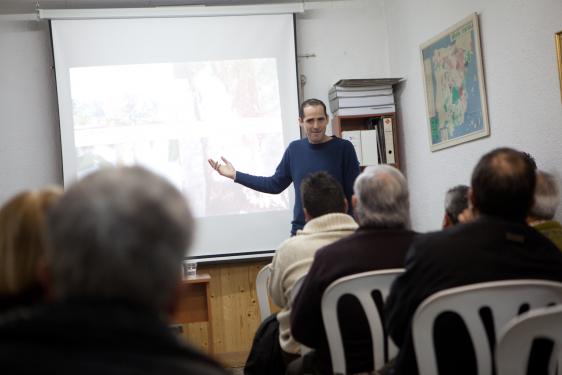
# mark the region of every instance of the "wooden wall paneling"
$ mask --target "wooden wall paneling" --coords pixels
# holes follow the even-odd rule
[[[250,349],[253,338],[261,320],[256,296],[255,281],[257,274],[262,267],[271,262],[270,258],[263,260],[257,260],[245,262],[210,264],[211,265],[202,264],[198,265],[198,273],[207,273],[211,275],[210,290],[211,307],[213,316],[212,323],[214,357],[229,367],[240,367],[244,364]],[[193,345],[206,351],[208,347],[207,338],[207,323],[190,323],[184,329],[184,334]]]

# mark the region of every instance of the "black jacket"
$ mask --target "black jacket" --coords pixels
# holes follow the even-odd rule
[[[17,310],[0,318],[0,374],[78,374],[133,375],[155,374],[178,375],[196,374],[205,375],[226,375],[225,371],[212,360],[181,342],[173,334],[167,324],[156,314],[140,307],[106,301],[76,301],[35,307],[25,310]]]
[[[355,233],[320,249],[315,254],[314,260],[300,290],[293,303],[291,315],[291,331],[297,341],[316,350],[317,362],[320,368],[314,369],[319,373],[328,374],[332,373],[330,354],[321,313],[321,301],[323,293],[331,283],[342,277],[362,272],[403,267],[406,252],[416,233],[407,229],[393,228],[360,227]],[[340,301],[340,320],[349,373],[373,371],[372,344],[366,316],[355,297],[345,296]]]
[[[406,272],[397,278],[393,285],[385,305],[385,314],[387,330],[394,341],[400,348],[395,367],[395,373],[411,375],[418,374],[411,334],[411,321],[416,309],[424,299],[437,292],[449,288],[482,282],[515,279],[543,279],[557,281],[562,281],[562,254],[556,246],[532,228],[523,223],[515,223],[484,216],[471,223],[459,225],[443,231],[421,235],[416,238],[408,252],[406,260]],[[458,375],[475,373],[470,341],[463,326],[455,316],[444,316],[437,324],[435,330],[441,373]]]

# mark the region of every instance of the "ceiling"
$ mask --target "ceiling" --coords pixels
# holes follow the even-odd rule
[[[38,2],[40,9],[69,9],[92,8],[120,8],[143,7],[168,6],[197,5],[204,5],[213,6],[262,4],[285,3],[304,2],[304,0],[0,0],[0,14],[34,13]],[[313,1],[330,1],[328,0],[311,0]],[[308,0],[305,2],[312,2]]]

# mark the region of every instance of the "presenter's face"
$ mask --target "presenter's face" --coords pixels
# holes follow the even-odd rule
[[[306,106],[303,110],[304,114],[304,118],[300,118],[300,124],[303,128],[308,139],[310,143],[314,144],[321,143],[325,142],[330,139],[325,133],[328,122],[327,116],[322,106],[318,105],[319,106]]]

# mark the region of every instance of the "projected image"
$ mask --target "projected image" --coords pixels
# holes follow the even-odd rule
[[[284,151],[277,69],[275,59],[248,59],[223,61],[106,66],[71,68],[70,75],[78,178],[105,165],[122,165],[141,164],[167,177],[188,197],[194,213],[197,217],[283,210],[289,209],[288,194],[270,195],[253,191],[220,176],[208,167],[207,159],[227,156],[239,170],[258,175],[272,175]]]

